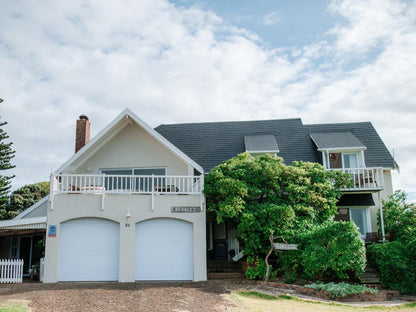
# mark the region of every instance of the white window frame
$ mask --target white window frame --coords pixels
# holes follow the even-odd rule
[[[366,230],[364,234],[360,232],[361,234],[362,239],[365,239],[366,235],[366,233],[372,232],[371,220],[370,213],[370,208],[368,207],[352,207],[354,208],[349,207],[349,213],[350,221],[354,222],[355,225],[355,223],[352,217],[351,211],[354,210],[361,210],[363,211],[365,215],[364,218],[366,222]]]

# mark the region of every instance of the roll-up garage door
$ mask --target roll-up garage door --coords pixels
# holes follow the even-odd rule
[[[193,227],[191,223],[173,219],[165,219],[161,218],[144,221],[136,224],[136,241],[135,245],[136,261],[136,267],[135,280],[193,280]]]
[[[60,281],[118,281],[119,263],[119,244],[120,228],[118,223],[104,219],[92,218],[83,218],[69,221],[62,223],[60,227],[59,265],[58,270],[58,277]]]

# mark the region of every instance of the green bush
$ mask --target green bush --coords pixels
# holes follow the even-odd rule
[[[314,284],[316,283],[305,285],[306,287],[318,290],[323,290],[328,292],[333,298],[338,297],[344,297],[348,295],[356,294],[371,293],[375,293],[379,292],[375,289],[368,288],[363,285],[357,285],[359,284],[352,285],[344,282],[336,284],[331,282],[326,284]]]
[[[248,279],[262,279],[265,277],[267,268],[265,263],[263,259],[258,258],[254,259],[247,259],[248,263],[252,264],[247,268],[245,274]],[[269,278],[272,279],[276,278],[276,273],[273,269],[271,265],[270,266],[270,274]]]
[[[411,294],[416,293],[416,239],[403,243],[399,241],[395,241],[388,243],[368,246],[368,253],[370,260],[375,266],[380,275],[381,283],[384,287],[399,290],[404,294]]]
[[[322,279],[355,279],[359,277],[364,270],[366,262],[364,243],[355,224],[351,222],[343,222],[329,221],[321,225],[314,226],[307,232],[301,236],[301,242],[299,247],[302,269],[304,277],[311,280]]]

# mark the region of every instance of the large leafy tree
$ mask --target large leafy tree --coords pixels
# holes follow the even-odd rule
[[[12,163],[12,159],[15,155],[15,151],[11,147],[13,143],[8,141],[9,137],[3,128],[8,122],[0,122],[0,210],[4,210],[9,200],[8,196],[11,185],[11,179],[14,178],[14,175],[8,175],[3,172],[16,167]]]
[[[34,184],[26,185],[12,192],[10,197],[10,201],[8,205],[6,205],[5,210],[0,210],[0,219],[9,219],[14,217],[40,200],[44,197],[49,194],[49,182],[40,182]]]
[[[406,202],[406,198],[407,196],[405,192],[401,190],[397,190],[393,195],[389,196],[388,200],[383,200],[383,213],[385,229],[386,233],[390,233],[390,240],[406,241],[410,239],[416,239],[416,204]],[[380,225],[380,215],[378,215],[379,223]]]
[[[269,154],[254,157],[247,153],[244,153],[212,169],[206,178],[205,188],[204,192],[207,199],[208,212],[214,215],[218,222],[225,222],[237,228],[237,237],[244,246],[245,254],[254,257],[263,257],[267,252],[270,246],[269,237],[272,230],[277,235],[283,235],[287,238],[293,237],[297,233],[308,230],[313,224],[322,223],[332,218],[337,212],[336,203],[341,195],[340,187],[351,183],[350,176],[338,171],[327,171],[319,163],[295,162],[290,166],[285,165],[280,157],[276,159]]]

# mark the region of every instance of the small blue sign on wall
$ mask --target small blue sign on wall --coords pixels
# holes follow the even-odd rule
[[[56,237],[57,226],[55,225],[49,225],[48,232],[48,237]]]

